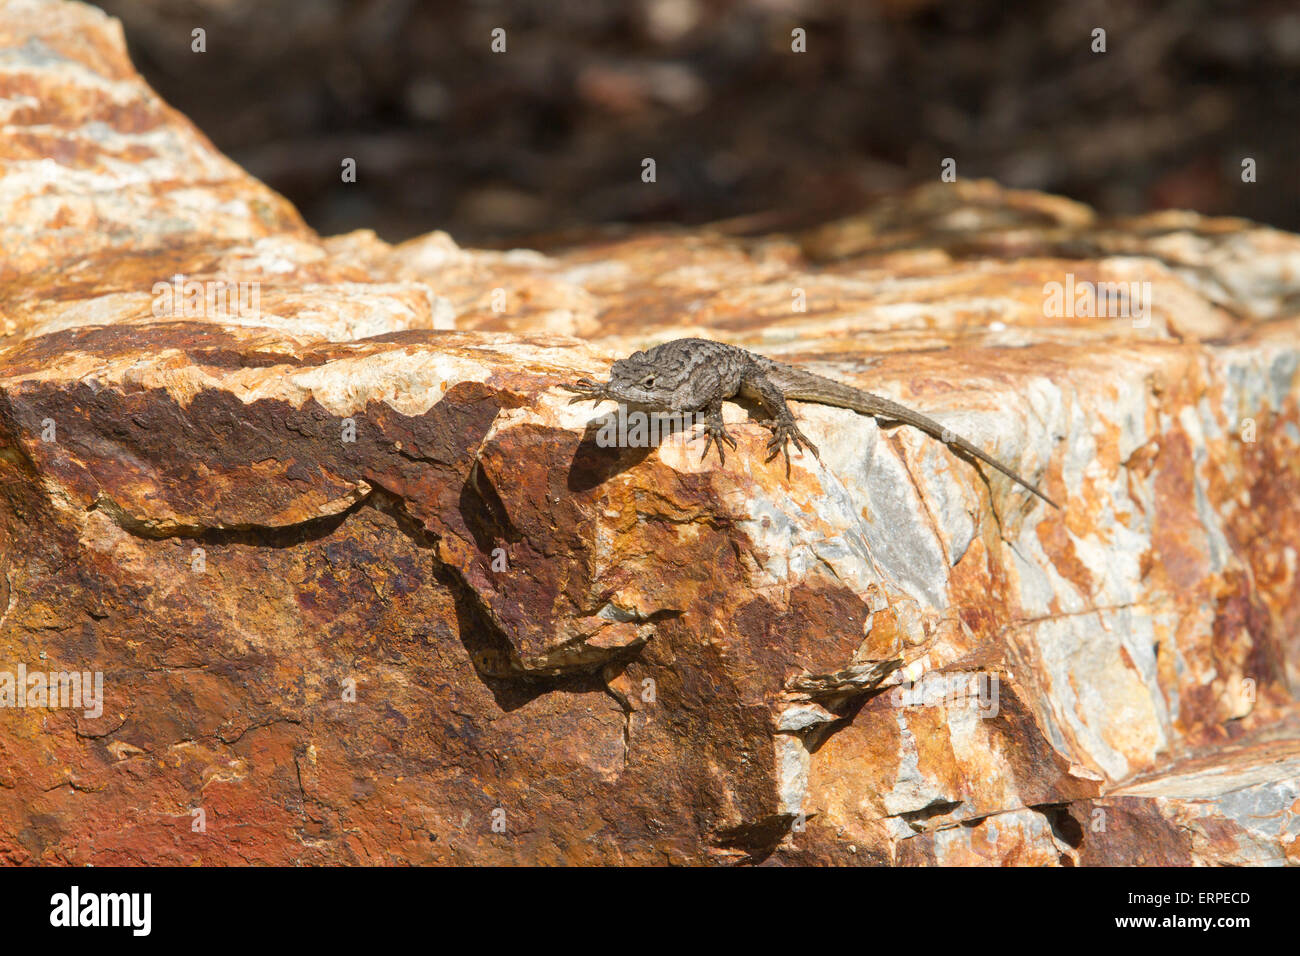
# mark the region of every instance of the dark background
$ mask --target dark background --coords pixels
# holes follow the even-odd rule
[[[1168,207],[1242,216],[1299,231],[1300,3],[1217,0],[951,0],[519,0],[515,2],[419,2],[415,0],[99,0],[99,6],[123,20],[133,61],[160,94],[195,121],[225,153],[297,204],[309,222],[325,235],[368,226],[390,241],[441,228],[466,244],[553,243],[595,224],[738,220],[732,228],[762,230],[808,225],[850,213],[876,193],[938,179],[941,158],[955,157],[960,178],[992,177],[1005,185],[1061,193],[1116,215]],[[340,183],[342,157],[358,160],[358,182]],[[657,159],[658,183],[640,182],[642,157]],[[790,52],[790,30],[806,28],[808,53]],[[489,51],[491,29],[507,29],[507,53]],[[1241,158],[1257,160],[1257,183],[1240,182]],[[1107,29],[1107,53],[1091,53],[1091,30]],[[207,30],[207,53],[190,52],[193,28]]]

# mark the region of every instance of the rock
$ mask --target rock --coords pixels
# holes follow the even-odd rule
[[[1185,213],[1106,223],[1070,201],[978,183],[946,184],[889,199],[866,215],[805,233],[748,238],[677,229],[588,243],[560,254],[475,252],[438,233],[392,247],[367,232],[320,240],[284,202],[221,157],[133,74],[116,23],[86,5],[21,0],[0,9],[0,208],[0,668],[102,674],[103,706],[8,706],[0,723],[0,858],[17,863],[1226,863],[1295,862],[1300,644],[1297,236]],[[570,405],[562,383],[605,373],[612,357],[687,333],[728,339],[922,408],[1037,480],[1065,507],[1058,513],[922,435],[832,408],[796,407],[822,458],[763,463],[765,430],[728,405],[739,447],[722,466],[676,435],[656,447],[601,448],[612,406]]]

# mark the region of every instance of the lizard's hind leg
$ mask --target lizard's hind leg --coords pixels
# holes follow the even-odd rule
[[[793,442],[796,448],[802,452],[805,447],[819,461],[819,452],[814,443],[801,431],[788,406],[783,391],[760,371],[750,371],[741,383],[741,393],[755,399],[773,418],[759,423],[772,429],[772,438],[767,444],[769,454],[766,461],[770,461],[780,454],[785,456],[787,477],[790,473],[789,443]]]

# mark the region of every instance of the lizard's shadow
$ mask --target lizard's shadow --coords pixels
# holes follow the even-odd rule
[[[575,493],[589,491],[615,476],[641,463],[667,439],[684,433],[683,438],[690,441],[692,454],[702,454],[705,440],[695,423],[703,420],[694,413],[676,414],[658,413],[627,407],[625,411],[615,410],[588,422],[571,462],[567,478],[567,488]],[[763,420],[768,418],[756,402],[738,396],[733,402],[748,410],[750,420]],[[633,414],[646,416],[645,429],[639,434],[633,426]],[[716,456],[717,452],[710,448],[709,455]]]

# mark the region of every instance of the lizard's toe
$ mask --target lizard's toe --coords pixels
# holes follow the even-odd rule
[[[777,421],[763,423],[773,429],[773,433],[766,446],[769,452],[766,462],[770,462],[782,453],[786,459],[787,475],[789,474],[791,461],[789,451],[789,445],[792,441],[798,451],[808,450],[820,461],[818,449],[793,422]]]
[[[727,430],[720,419],[705,422],[704,431],[706,438],[705,448],[701,458],[702,463],[707,456],[710,447],[716,447],[720,464],[725,464],[724,444],[734,449],[737,447],[737,443]]]
[[[820,460],[819,451],[815,444],[799,429],[795,427],[793,435],[796,446],[802,451],[805,449],[811,453],[815,459]]]
[[[711,448],[716,446],[720,464],[725,465],[725,453],[723,447],[723,441],[719,440],[711,430],[706,432],[705,446],[700,458],[701,464],[705,461]]]
[[[580,379],[573,383],[562,383],[559,387],[574,394],[567,404],[573,404],[588,401],[600,401],[604,396],[604,387],[587,379]]]

